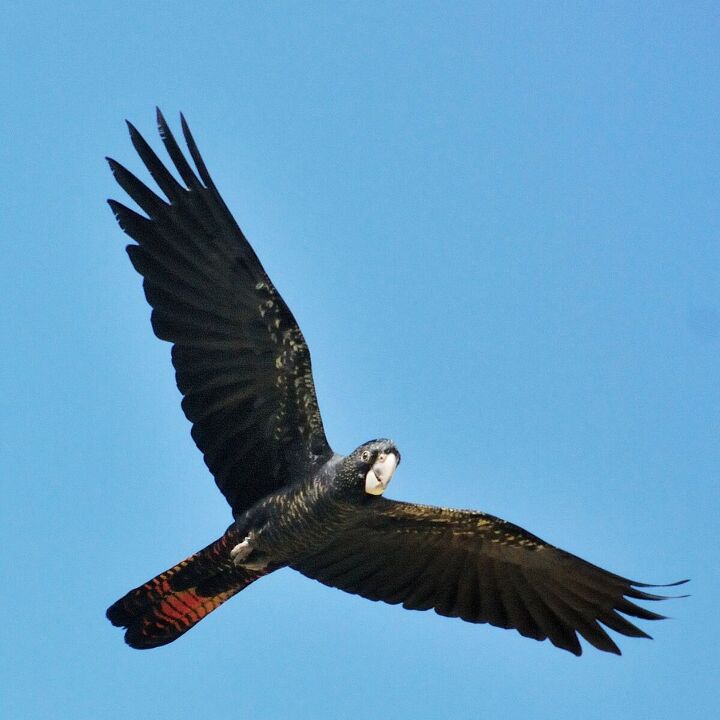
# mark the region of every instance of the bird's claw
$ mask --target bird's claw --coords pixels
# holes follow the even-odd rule
[[[234,564],[237,566],[243,565],[243,561],[251,554],[253,547],[250,541],[250,536],[247,536],[243,541],[232,548],[230,554]]]

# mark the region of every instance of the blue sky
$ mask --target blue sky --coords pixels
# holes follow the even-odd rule
[[[3,276],[0,447],[3,620],[0,630],[0,714],[3,718],[250,717],[255,718],[684,718],[708,716],[716,706],[720,622],[717,618],[720,438],[720,213],[720,60],[717,49],[720,14],[715,3],[384,3],[41,3],[6,3],[0,30],[2,112],[0,154]],[[190,438],[171,370],[168,346],[153,337],[141,287],[104,199],[120,195],[102,158],[109,154],[139,171],[122,119],[130,118],[157,148],[154,105],[158,104],[177,129],[177,110],[185,111],[215,181],[300,323],[311,348],[319,399],[330,441],[342,453],[375,436],[393,436],[404,456],[389,493],[392,497],[491,511],[611,570],[652,583],[692,577],[691,598],[663,604],[672,621],[647,625],[655,642],[623,638],[621,659],[588,650],[581,659],[510,632],[374,604],[282,571],[252,586],[176,643],[152,652],[131,651],[104,618],[104,608],[121,594],[219,536],[231,517]]]

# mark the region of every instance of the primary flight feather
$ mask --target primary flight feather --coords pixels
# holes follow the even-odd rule
[[[183,117],[182,130],[194,168],[185,156],[158,109],[157,118],[161,139],[182,183],[176,179],[134,127],[128,123],[132,143],[164,197],[159,196],[119,163],[109,160],[114,177],[144,215],[114,200],[108,201],[122,229],[136,242],[127,248],[133,266],[141,274],[155,335],[172,343],[172,360],[185,414],[192,424],[192,435],[232,512],[234,521],[219,540],[122,597],[106,611],[112,624],[126,628],[125,641],[134,648],[150,648],[172,642],[230,597],[264,575],[286,565],[325,584],[375,600],[517,630],[522,635],[551,643],[580,656],[578,634],[598,649],[620,654],[606,627],[626,636],[649,637],[624,616],[652,620],[663,618],[631,601],[665,599],[639,588],[650,587],[606,571],[549,544],[521,528],[487,514],[391,501],[382,497],[401,457],[390,440],[372,440],[345,457],[333,452],[326,438],[313,383],[309,350],[296,321],[218,193]]]

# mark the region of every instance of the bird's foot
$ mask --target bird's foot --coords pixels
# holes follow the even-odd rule
[[[248,535],[243,541],[232,548],[230,552],[231,557],[235,565],[238,566],[245,564],[242,562],[247,559],[254,549],[251,543],[251,537]]]
[[[254,570],[259,571],[263,570],[267,567],[267,563],[257,558],[250,560],[251,555],[255,549],[252,536],[248,535],[243,541],[232,548],[230,552],[231,558],[235,566],[250,570]]]

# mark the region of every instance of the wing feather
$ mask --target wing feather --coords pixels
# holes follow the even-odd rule
[[[646,586],[604,570],[551,545],[515,525],[486,514],[402,503],[374,497],[359,515],[358,522],[327,547],[293,565],[295,569],[326,584],[374,600],[379,600],[417,610],[433,609],[439,614],[516,630],[522,635],[538,640],[545,640],[578,656],[583,652],[578,635],[599,650],[619,654],[620,650],[605,628],[632,637],[650,637],[618,613],[646,620],[663,619],[661,615],[642,608],[628,599],[655,601],[667,598],[637,589]]]
[[[193,425],[191,434],[236,516],[267,494],[315,468],[333,455],[326,439],[316,399],[308,348],[293,316],[266,273],[215,187],[185,119],[181,117],[182,131],[196,171],[190,165],[159,110],[157,117],[160,136],[181,182],[171,172],[132,124],[127,123],[132,144],[164,197],[154,192],[116,160],[107,159],[118,184],[146,215],[113,200],[108,201],[122,229],[136,242],[127,248],[133,267],[142,275],[145,294],[152,309],[151,320],[155,335],[173,344],[172,357],[184,412]]]

